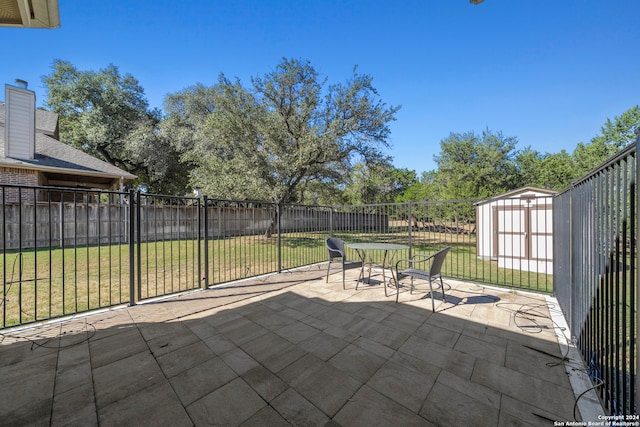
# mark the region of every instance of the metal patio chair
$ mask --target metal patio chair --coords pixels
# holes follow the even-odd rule
[[[327,270],[326,282],[328,282],[332,260],[333,261],[338,258],[341,260],[342,275],[343,289],[346,289],[345,282],[345,272],[347,269],[360,268],[361,272],[360,276],[362,276],[362,269],[363,265],[362,261],[355,261],[347,259],[344,245],[344,241],[338,238],[327,238],[325,242],[328,251],[329,259]]]
[[[397,262],[395,267],[396,275],[395,280],[397,289],[396,304],[398,301],[400,286],[400,279],[407,277],[411,277],[410,293],[412,293],[414,286],[414,279],[420,279],[428,281],[429,285],[432,303],[432,311],[435,311],[433,288],[432,284],[436,279],[440,279],[440,286],[442,290],[443,300],[445,300],[444,286],[441,275],[441,269],[447,254],[452,247],[449,246],[431,255],[419,254],[414,255],[409,259],[404,259]],[[407,268],[401,269],[404,264]]]

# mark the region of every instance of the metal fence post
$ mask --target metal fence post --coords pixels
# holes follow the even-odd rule
[[[566,319],[568,319],[570,325],[574,326],[574,320],[573,316],[575,312],[574,308],[576,288],[577,284],[574,275],[574,262],[572,258],[568,264],[569,272],[568,271],[570,288],[568,294],[569,302],[568,300],[569,312],[564,314]],[[575,189],[574,184],[572,181],[570,185],[568,205],[569,203],[569,237],[568,241],[570,254],[574,254],[573,250],[575,242],[574,239],[575,226],[574,222],[574,201]],[[557,297],[556,285],[555,280],[556,275],[553,275],[553,294]],[[557,238],[554,234],[554,239]]]
[[[209,266],[208,229],[208,199],[205,194],[203,197],[204,210],[203,215],[204,213],[204,269],[203,288],[206,289],[209,283]]]
[[[199,287],[204,287],[201,282],[202,282],[202,270],[201,247],[202,243],[201,220],[201,198],[202,197],[198,196],[196,205],[197,211],[197,216],[196,220],[197,224],[197,231],[196,235],[197,241],[197,279],[199,283],[200,281]]]
[[[135,272],[135,213],[134,209],[135,199],[135,193],[133,189],[129,189],[129,194],[129,274],[130,278],[129,291],[129,305],[134,306],[136,303],[135,294],[135,279],[136,281]]]
[[[142,234],[141,206],[142,202],[141,191],[137,189],[136,196],[136,246],[137,258],[136,262],[137,276],[136,274],[137,299],[139,302],[142,298],[142,254],[141,250]]]
[[[640,155],[640,133],[636,136],[635,167],[635,205],[631,207],[631,213],[637,223],[637,204],[640,200],[640,187],[638,184],[640,176],[640,168],[638,162],[638,158]],[[632,283],[636,290],[636,325],[640,325],[640,283],[639,276],[636,272],[635,283]],[[634,372],[635,376],[635,397],[634,401],[635,405],[633,413],[637,414],[640,410],[640,379],[637,373],[637,368]],[[636,329],[631,337],[631,348],[634,348],[638,341],[637,336],[638,331]],[[640,227],[638,227],[636,222],[636,230],[635,243],[640,242]],[[640,366],[640,351],[636,351],[636,368]],[[636,249],[636,269],[640,262],[640,251]]]
[[[411,201],[408,201],[407,206],[408,212],[407,210],[408,224],[408,232],[409,258],[411,258],[412,254],[412,225],[413,221],[412,218],[412,211],[411,207],[412,207]]]
[[[329,237],[332,237],[333,235],[333,218],[334,208],[332,207],[330,207],[329,214]]]
[[[282,259],[281,254],[282,256],[281,233],[281,223],[280,219],[281,215],[281,204],[279,203],[276,207],[276,221],[277,243],[277,272],[280,273],[282,272]]]

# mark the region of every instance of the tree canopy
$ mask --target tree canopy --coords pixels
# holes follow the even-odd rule
[[[364,204],[387,203],[396,202],[417,180],[415,171],[404,169],[400,169],[393,167],[391,158],[387,157],[384,161],[368,165],[364,162],[357,163],[352,168],[349,177],[349,181],[344,190],[345,202],[349,204]]]
[[[423,173],[422,177],[407,188],[397,200],[428,200],[475,199],[494,196],[519,187],[532,186],[556,190],[561,190],[569,186],[572,180],[581,177],[607,160],[621,149],[635,141],[640,124],[640,108],[635,106],[613,119],[608,119],[601,129],[601,133],[593,137],[589,144],[579,143],[571,155],[565,149],[557,153],[541,153],[529,147],[516,150],[517,141],[516,137],[506,137],[500,132],[485,130],[479,135],[474,132],[452,133],[440,143],[440,153],[434,156],[438,168],[434,171]]]
[[[500,132],[485,130],[479,136],[473,132],[459,133],[452,133],[445,139],[441,141],[441,153],[433,158],[438,166],[438,182],[442,189],[441,195],[447,199],[474,199],[492,196],[511,189],[516,182],[516,169],[513,161],[517,142],[516,137],[506,137]]]
[[[140,165],[131,162],[126,154],[126,137],[138,127],[147,125],[159,119],[158,115],[148,109],[148,104],[144,96],[144,91],[135,78],[129,74],[121,75],[117,67],[111,65],[99,71],[80,71],[69,62],[55,61],[52,66],[53,72],[43,78],[48,94],[45,105],[59,114],[61,140],[70,144],[130,172],[135,173],[139,171]]]
[[[390,125],[400,107],[384,104],[373,84],[373,78],[354,69],[350,78],[343,82],[330,84],[308,61],[284,58],[271,72],[251,78],[249,86],[220,74],[213,86],[197,84],[166,96],[163,112],[149,108],[142,86],[132,75],[120,73],[114,64],[97,71],[81,71],[67,61],[54,60],[51,74],[43,77],[48,93],[45,105],[59,114],[61,140],[139,176],[135,184],[153,192],[182,195],[199,186],[211,198],[258,200],[280,203],[303,202],[324,204],[345,203],[381,203],[412,200],[476,199],[493,196],[523,186],[533,186],[561,190],[635,140],[640,124],[640,108],[636,106],[607,121],[589,143],[579,143],[573,152],[541,153],[529,147],[517,149],[518,138],[487,129],[481,132],[452,132],[440,142],[440,151],[433,156],[438,169],[425,172],[418,178],[413,170],[394,168],[392,158],[384,153],[389,147]]]
[[[638,131],[640,130],[640,107],[635,106],[612,119],[608,119],[601,128],[601,133],[593,138],[589,144],[579,143],[573,153],[574,178],[578,178],[598,166],[621,149],[634,142]]]
[[[162,136],[158,127],[161,120],[161,113],[157,110],[150,110],[142,88],[137,80],[130,74],[121,74],[116,66],[112,65],[98,71],[81,71],[67,61],[55,60],[52,66],[52,72],[42,78],[47,90],[46,107],[59,114],[60,140],[138,176],[137,184],[145,186],[148,190],[162,192],[184,191],[186,180],[182,179],[183,173],[177,154],[169,140]]]
[[[375,163],[382,157],[381,148],[388,147],[389,123],[394,120],[398,107],[390,107],[380,100],[372,82],[372,77],[353,71],[353,76],[347,82],[328,85],[308,61],[284,59],[273,71],[251,80],[252,85],[246,89],[238,79],[233,81],[221,74],[216,85],[210,88],[197,86],[168,97],[168,119],[180,124],[192,138],[191,145],[183,157],[195,164],[191,182],[213,197],[225,197],[268,200],[280,203],[301,201],[310,181],[336,186],[345,182],[353,158],[360,158],[369,163]]]

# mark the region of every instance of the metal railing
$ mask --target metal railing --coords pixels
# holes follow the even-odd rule
[[[552,276],[547,264],[551,255],[550,241],[541,245],[535,234],[548,228],[549,218],[531,207],[551,204],[549,197],[493,199],[482,201],[420,202],[351,206],[322,206],[280,205],[261,202],[212,200],[205,197],[180,197],[129,192],[103,192],[45,187],[0,186],[1,256],[2,299],[0,303],[0,328],[23,324],[121,304],[135,304],[141,300],[227,283],[237,280],[325,262],[328,258],[324,242],[328,236],[338,236],[349,242],[382,241],[407,244],[411,249],[397,254],[397,259],[415,253],[430,253],[444,246],[453,246],[442,270],[449,277],[547,293],[552,293]]]
[[[374,240],[409,244],[410,250],[398,256],[405,257],[415,253],[432,253],[445,246],[453,246],[443,266],[443,273],[448,277],[545,293],[552,293],[552,261],[551,210],[552,198],[548,196],[523,197],[519,194],[515,197],[470,201],[443,201],[334,207],[334,213],[338,218],[348,212],[355,218],[364,215],[371,215],[371,220],[364,227],[359,220],[352,225],[333,226],[332,233],[348,241],[369,241]],[[540,215],[542,206],[549,206],[549,214]]]
[[[129,302],[130,277],[131,219],[127,193],[107,192],[96,192],[72,189],[54,189],[40,187],[2,186],[0,190],[0,231],[2,235],[2,260],[1,265],[2,285],[2,297],[0,301],[0,327],[4,327],[32,322]]]
[[[555,292],[572,332],[572,338],[580,350],[588,367],[588,373],[606,409],[613,414],[635,414],[638,410],[636,357],[638,279],[637,272],[637,242],[638,238],[637,215],[637,145],[631,145],[600,167],[574,183],[554,200],[554,214],[555,258],[553,271]]]

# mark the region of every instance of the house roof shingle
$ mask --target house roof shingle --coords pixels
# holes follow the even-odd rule
[[[0,166],[17,167],[52,172],[117,179],[134,180],[136,176],[115,166],[59,141],[54,138],[57,132],[58,120],[58,114],[44,110],[36,109],[36,132],[35,155],[33,160],[10,158],[4,156],[5,135],[4,131],[5,123],[5,103],[0,102]]]

